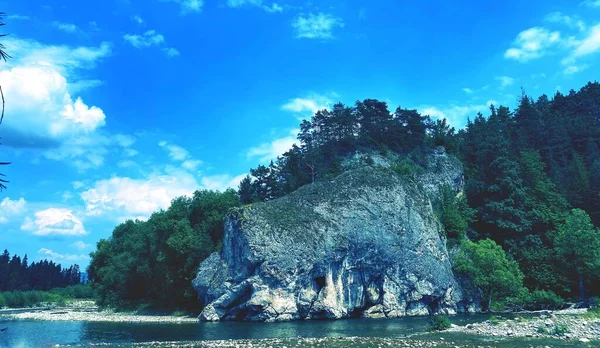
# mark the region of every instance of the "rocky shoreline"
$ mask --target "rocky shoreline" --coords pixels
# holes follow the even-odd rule
[[[462,339],[458,338],[431,337],[427,338],[389,338],[367,337],[332,337],[326,338],[247,339],[231,340],[195,341],[183,342],[179,341],[169,342],[147,342],[120,344],[105,343],[85,345],[85,347],[113,347],[117,348],[129,347],[134,348],[157,347],[188,347],[221,348],[231,347],[240,348],[259,348],[263,347],[274,348],[301,348],[305,347],[318,348],[344,348],[348,347],[359,348],[407,347],[416,348],[465,348],[469,347],[488,348],[512,348],[516,346],[510,340],[474,341],[466,342]],[[520,342],[520,346],[532,348],[544,348],[564,346],[573,347],[568,342],[555,341],[551,342],[532,339]],[[83,347],[82,345],[63,345],[60,347]],[[586,344],[574,346],[586,347]]]
[[[156,315],[139,314],[134,312],[117,312],[113,310],[105,309],[101,309],[95,305],[93,301],[77,301],[65,307],[48,306],[44,307],[0,310],[0,319],[25,320],[58,321],[74,321],[97,322],[133,322],[156,323],[175,323],[184,322],[197,323],[198,319],[194,316]]]
[[[571,309],[560,311],[544,311],[532,313],[537,316],[531,317],[531,313],[523,313],[529,316],[520,316],[517,313],[514,319],[504,318],[500,315],[480,323],[470,324],[463,326],[452,325],[452,327],[444,332],[456,332],[475,335],[493,337],[515,337],[538,338],[550,338],[587,343],[593,342],[600,345],[600,316],[586,316],[587,309]]]

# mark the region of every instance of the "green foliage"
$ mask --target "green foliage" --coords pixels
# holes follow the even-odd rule
[[[523,276],[516,262],[508,258],[502,248],[490,239],[486,239],[475,243],[469,240],[464,240],[461,244],[460,249],[454,260],[454,269],[457,273],[465,275],[472,278],[474,285],[482,289],[484,293],[484,298],[488,299],[488,309],[494,298],[504,298],[519,291],[522,287]]]
[[[441,212],[440,217],[447,237],[460,240],[466,236],[466,232],[469,222],[471,221],[475,211],[469,208],[464,195],[457,196],[452,188],[447,184],[440,187],[441,205]]]
[[[393,153],[407,155],[412,151],[420,149],[427,144],[434,146],[446,146],[454,151],[458,149],[458,140],[454,130],[443,121],[432,123],[427,116],[422,116],[415,110],[398,108],[391,114],[386,103],[373,99],[367,99],[363,101],[358,101],[351,107],[339,103],[333,106],[332,110],[321,110],[316,112],[311,119],[302,121],[298,138],[300,146],[295,145],[269,166],[260,165],[250,171],[251,176],[243,180],[239,187],[239,194],[244,204],[274,199],[291,192],[304,185],[331,178],[341,173],[341,164],[344,157],[361,151],[388,154]],[[402,175],[414,175],[413,164],[401,163],[397,170]],[[374,159],[367,157],[366,162],[369,166],[374,164]],[[430,140],[429,131],[436,140]]]
[[[200,260],[222,245],[223,217],[229,208],[279,198],[303,186],[341,175],[343,159],[358,153],[380,153],[389,158],[404,158],[390,168],[400,177],[415,178],[421,169],[417,163],[427,147],[441,146],[461,159],[465,170],[465,195],[458,196],[447,187],[441,189],[441,200],[436,206],[449,243],[461,245],[454,263],[455,270],[482,290],[489,307],[506,308],[552,308],[579,292],[581,298],[600,295],[600,235],[594,224],[600,223],[600,83],[594,82],[566,95],[557,92],[552,98],[542,95],[536,101],[523,93],[516,110],[491,105],[489,117],[480,113],[457,133],[444,119],[433,121],[413,110],[399,108],[390,113],[387,103],[369,98],[349,106],[338,103],[330,110],[321,110],[300,124],[297,144],[267,166],[261,165],[251,170],[238,188],[239,198],[232,192],[225,194],[203,191],[192,199],[181,198],[174,201],[168,210],[155,213],[147,222],[128,222],[116,227],[111,238],[99,242],[89,270],[102,303],[116,305],[135,303],[189,308],[197,302],[189,283]],[[269,212],[283,227],[296,229],[314,217],[309,214],[299,220],[285,205],[284,198],[280,210]],[[0,261],[0,275],[6,269]],[[364,183],[374,179],[365,176]]]
[[[565,301],[559,296],[552,291],[540,290],[537,289],[531,292],[526,288],[522,288],[516,295],[506,298],[503,302],[503,309],[524,310],[534,311],[539,310],[555,310],[563,308]]]
[[[592,297],[588,299],[588,308],[591,309],[600,309],[600,298],[598,297]]]
[[[501,317],[500,317],[493,315],[488,319],[488,320],[491,325],[498,325],[500,323]]]
[[[423,168],[421,167],[408,157],[404,157],[398,162],[392,164],[390,168],[398,175],[401,177],[409,178],[413,179],[423,171]]]
[[[430,322],[429,331],[441,331],[449,329],[452,325],[450,319],[446,316],[437,315],[431,317]]]
[[[537,332],[540,334],[549,335],[550,333],[550,332],[545,326],[541,325],[539,327],[538,325]]]
[[[550,334],[552,335],[559,336],[563,336],[570,331],[570,330],[567,324],[563,323],[555,323],[554,327],[550,330]]]
[[[578,285],[579,294],[582,299],[585,297],[585,289],[590,283],[594,279],[600,276],[600,230],[595,228],[590,218],[586,212],[580,209],[573,209],[566,219],[565,223],[558,228],[557,232],[554,236],[553,243],[558,256],[563,263],[572,273],[572,281]]]
[[[120,308],[135,308],[142,305],[165,309],[193,309],[198,307],[199,303],[191,283],[198,265],[215,250],[223,238],[224,218],[231,208],[240,206],[238,194],[232,190],[221,192],[203,190],[195,192],[192,198],[180,197],[173,200],[167,210],[154,213],[146,222],[130,220],[117,226],[109,239],[98,241],[96,252],[92,253],[88,273],[98,294],[100,304]]]
[[[5,306],[11,308],[18,308],[33,307],[50,304],[63,305],[69,300],[80,299],[91,299],[95,298],[95,293],[90,285],[75,285],[62,288],[56,288],[49,291],[12,291],[0,293],[0,308]]]
[[[81,283],[81,273],[78,265],[72,265],[67,268],[62,268],[60,264],[56,264],[52,261],[45,260],[29,263],[27,255],[22,258],[16,254],[11,257],[9,251],[5,249],[0,256],[0,291],[19,291],[36,290],[45,291],[53,288],[79,284]]]
[[[594,307],[596,308],[590,308],[586,313],[582,314],[582,317],[588,319],[600,319],[600,308],[598,307]]]
[[[508,251],[519,264],[524,273],[524,284],[530,289],[534,289],[538,288],[550,290],[563,296],[569,294],[569,281],[564,269],[563,265],[556,262],[557,258],[556,251],[547,241],[545,244],[543,236],[535,235],[528,235],[518,240],[512,240],[507,242]]]

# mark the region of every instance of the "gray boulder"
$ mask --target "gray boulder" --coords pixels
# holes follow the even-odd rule
[[[400,176],[385,166],[364,166],[351,169],[331,180],[307,185],[284,197],[272,201],[245,206],[234,211],[226,219],[222,251],[213,254],[201,264],[193,284],[204,307],[199,319],[208,321],[229,320],[277,321],[301,319],[339,318],[360,316],[377,318],[435,314],[449,314],[476,310],[477,306],[467,300],[453,275],[440,224],[433,210],[431,201],[437,194],[437,187],[442,183],[449,183],[459,192],[462,188],[463,174],[459,162],[436,150],[427,157],[424,173],[416,180]]]

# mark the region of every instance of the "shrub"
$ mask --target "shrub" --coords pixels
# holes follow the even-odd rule
[[[391,165],[391,169],[397,174],[404,177],[413,177],[419,173],[420,167],[416,164],[409,158],[405,158]]]
[[[528,303],[526,303],[526,308],[530,310],[551,309],[557,309],[561,307],[564,303],[562,298],[551,291],[536,290],[531,293],[531,296]]]
[[[498,325],[500,321],[501,318],[497,316],[493,315],[489,318],[489,323],[492,325]]]
[[[4,307],[6,305],[4,297],[0,292],[0,308]]]
[[[430,320],[430,325],[429,330],[432,331],[442,331],[450,328],[451,326],[451,322],[448,317],[444,316],[433,316]]]
[[[600,298],[598,297],[590,297],[588,301],[588,305],[589,309],[599,309],[600,307]]]
[[[544,326],[540,326],[537,328],[537,332],[541,334],[548,334],[550,333],[548,329]]]
[[[515,297],[508,298],[506,302],[507,307],[515,309],[536,310],[550,310],[559,309],[563,306],[564,302],[562,298],[551,291],[537,290],[530,292],[524,287]]]
[[[570,331],[567,325],[563,323],[559,324],[560,323],[556,323],[554,327],[551,332],[552,335],[561,336],[563,336]]]

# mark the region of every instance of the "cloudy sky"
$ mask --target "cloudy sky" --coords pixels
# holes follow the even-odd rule
[[[0,39],[13,58],[0,63],[0,81],[6,101],[5,119],[0,128],[0,161],[13,161],[12,165],[0,169],[10,178],[9,188],[0,193],[0,248],[28,255],[30,260],[49,258],[62,263],[86,265],[97,240],[108,237],[114,226],[128,218],[147,218],[153,211],[167,207],[172,198],[203,188],[219,190],[234,186],[248,169],[285,151],[293,142],[299,119],[336,102],[352,103],[358,99],[376,98],[398,107],[415,108],[436,118],[445,117],[458,128],[492,102],[514,107],[522,87],[533,96],[581,88],[588,80],[597,80],[600,69],[600,0],[577,1],[571,0],[440,1],[354,0],[309,1],[297,0],[47,0],[5,1],[0,1],[0,10],[7,13],[2,31],[11,35]]]

